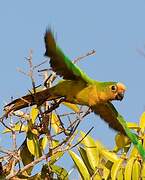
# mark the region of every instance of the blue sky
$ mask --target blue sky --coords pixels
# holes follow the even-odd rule
[[[16,0],[10,1],[6,0],[0,2],[0,20],[1,24],[0,29],[0,80],[1,84],[0,97],[0,101],[1,113],[4,102],[8,102],[11,96],[17,97],[22,95],[27,92],[28,89],[31,89],[31,83],[29,79],[23,75],[17,72],[16,68],[20,67],[26,69],[27,67],[25,59],[28,55],[30,49],[33,49],[34,53],[33,56],[35,65],[43,61],[44,47],[43,38],[46,27],[50,25],[57,35],[57,40],[60,46],[69,57],[73,59],[93,49],[97,50],[95,56],[91,56],[79,63],[79,66],[94,79],[104,81],[119,81],[124,83],[127,87],[127,91],[123,101],[114,103],[117,108],[124,117],[129,121],[137,122],[141,114],[145,108],[145,85],[144,80],[145,58],[138,53],[137,49],[145,50],[145,27],[144,23],[145,11],[145,0],[124,1],[126,0],[119,1],[113,0],[108,1],[90,0],[80,0],[66,1],[68,0],[55,1],[46,0],[40,1],[29,0],[22,1]],[[113,146],[113,137],[115,133],[103,122],[95,115],[90,115],[81,124],[80,129],[87,131],[93,126],[96,126],[92,132],[93,137],[102,141],[106,146],[111,147]]]

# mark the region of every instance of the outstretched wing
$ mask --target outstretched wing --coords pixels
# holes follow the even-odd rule
[[[57,75],[61,76],[65,79],[72,80],[82,80],[88,83],[92,83],[94,81],[90,78],[77,66],[66,56],[58,46],[54,38],[53,34],[50,29],[48,30],[47,30],[44,37],[46,50],[45,55],[45,56],[50,57],[50,66],[51,66],[53,71],[55,71]]]
[[[111,102],[106,102],[108,103],[104,103],[96,105],[90,108],[94,111],[94,113],[100,116],[101,118],[102,119],[110,125],[108,126],[115,130],[121,132],[121,133],[126,135],[126,134],[122,126],[118,120],[117,117],[118,119],[118,113],[117,111]]]

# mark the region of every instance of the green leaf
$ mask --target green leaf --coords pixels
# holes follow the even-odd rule
[[[35,156],[37,158],[41,156],[42,155],[39,144],[37,136],[30,132],[28,132],[27,137],[27,146],[31,154]]]
[[[50,167],[53,173],[55,173],[57,175],[58,179],[68,180],[68,175],[67,171],[63,168],[59,166],[52,164],[54,165],[50,165]]]
[[[97,168],[99,161],[99,151],[96,145],[96,143],[90,135],[88,135],[85,137],[86,134],[85,133],[81,131],[80,134],[81,134],[81,138],[85,138],[81,141],[81,144],[83,144],[85,148],[86,153],[88,158],[88,160],[92,169],[95,171]]]
[[[69,153],[77,168],[83,180],[84,179],[89,180],[90,178],[90,176],[87,168],[81,158],[76,154],[72,151],[69,151]]]

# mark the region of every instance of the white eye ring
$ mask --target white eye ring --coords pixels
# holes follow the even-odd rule
[[[113,85],[112,84],[111,89],[114,93],[115,92],[117,91],[117,86]]]

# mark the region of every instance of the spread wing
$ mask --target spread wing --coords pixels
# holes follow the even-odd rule
[[[115,130],[120,132],[126,135],[126,134],[122,126],[118,120],[117,117],[118,119],[118,113],[117,111],[111,102],[106,102],[108,103],[104,103],[96,105],[90,108],[94,111],[94,113],[100,116],[102,120],[103,118],[103,120],[108,123],[109,127],[110,127]]]
[[[65,79],[72,80],[82,80],[88,83],[92,83],[94,81],[90,78],[77,66],[67,57],[57,45],[52,32],[50,31],[52,30],[47,30],[44,37],[45,43],[46,53],[45,51],[45,56],[50,57],[50,66],[51,66],[53,71],[55,71],[57,75],[61,76]]]

